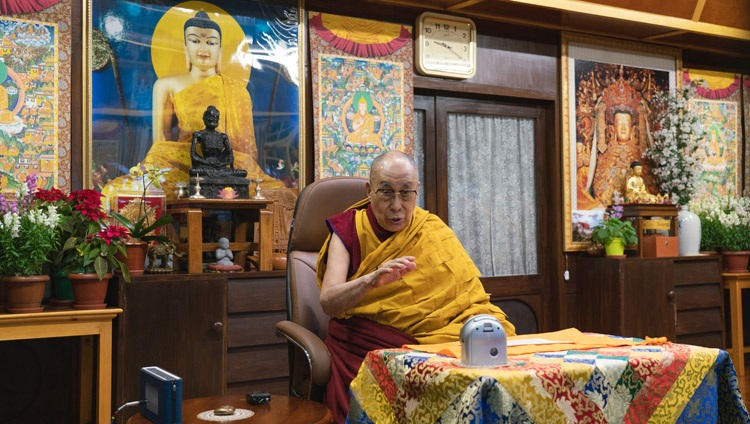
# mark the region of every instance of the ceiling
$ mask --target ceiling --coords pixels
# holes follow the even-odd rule
[[[661,44],[679,48],[734,57],[744,62],[750,60],[750,0],[366,0],[370,3],[393,5],[452,13],[488,21],[495,21],[556,30],[569,31]]]

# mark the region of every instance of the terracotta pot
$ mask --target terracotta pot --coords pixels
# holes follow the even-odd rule
[[[120,254],[117,255],[118,259],[125,263],[128,267],[129,272],[131,276],[138,276],[144,274],[146,257],[148,249],[148,242],[126,242],[125,247],[127,257]]]
[[[86,273],[80,274],[74,273],[69,275],[71,281],[75,301],[72,305],[74,309],[102,309],[106,307],[105,300],[110,279],[112,274],[107,274],[100,281],[96,273]]]
[[[750,258],[750,251],[741,251],[737,252],[727,251],[722,251],[722,260],[724,272],[729,273],[748,273],[748,262]]]
[[[9,313],[24,313],[41,312],[44,308],[41,306],[46,285],[50,279],[48,275],[38,275],[34,276],[9,276],[3,278],[6,292],[6,308]]]

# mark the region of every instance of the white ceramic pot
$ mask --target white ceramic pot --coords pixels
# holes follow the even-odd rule
[[[701,223],[699,217],[684,207],[678,211],[678,226],[679,256],[686,256],[695,255],[699,254],[700,249],[701,231]]]

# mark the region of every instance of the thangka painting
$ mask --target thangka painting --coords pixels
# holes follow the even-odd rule
[[[383,151],[398,150],[413,154],[412,76],[412,32],[409,26],[310,12],[309,21],[312,64],[315,164],[315,179],[344,175],[368,177],[371,161]]]
[[[695,155],[702,164],[702,171],[693,198],[700,199],[711,197],[740,194],[741,185],[741,159],[740,140],[742,135],[740,127],[741,76],[737,74],[689,69],[684,69],[682,81],[684,87],[692,82],[700,81],[696,89],[696,96],[689,100],[689,108],[699,111],[706,136]]]
[[[614,203],[614,198],[623,196],[626,174],[633,160],[644,162],[643,178],[649,192],[657,193],[655,178],[642,157],[648,145],[652,113],[652,99],[655,93],[668,90],[676,85],[677,51],[631,43],[565,34],[563,45],[563,70],[562,74],[563,108],[565,215],[565,250],[583,250],[589,245],[593,228],[602,220],[606,207]]]
[[[59,78],[58,54],[59,50],[59,34],[57,23],[20,19],[4,16],[0,20],[0,37],[2,44],[0,51],[0,185],[3,191],[18,190],[28,175],[37,174],[39,188],[58,186],[58,130],[60,107],[58,88]]]

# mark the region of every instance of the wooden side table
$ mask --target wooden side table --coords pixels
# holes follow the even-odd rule
[[[731,336],[732,348],[727,350],[731,356],[738,376],[744,376],[745,371],[744,354],[750,352],[750,348],[745,347],[743,333],[743,324],[742,289],[750,288],[750,273],[723,273],[723,288],[729,290],[730,302],[729,302],[731,325]]]
[[[647,230],[651,229],[649,225],[652,217],[660,217],[665,220],[669,220],[669,234],[672,236],[678,236],[677,209],[676,205],[658,204],[623,204],[622,218],[631,218],[638,239],[638,243],[636,249],[638,257],[643,257],[643,238]]]
[[[21,314],[0,314],[0,341],[82,336],[98,336],[97,350],[99,356],[94,370],[94,346],[89,337],[81,337],[79,406],[81,423],[109,423],[111,418],[112,334],[112,320],[123,311],[120,307],[94,310],[76,310],[56,311]],[[96,395],[97,406],[96,419],[91,416],[94,392]],[[96,374],[95,388],[85,383],[91,381]]]
[[[324,424],[333,423],[333,415],[327,407],[319,403],[303,399],[277,395],[272,395],[270,404],[264,405],[250,405],[242,394],[188,399],[182,401],[182,424],[205,424],[206,421],[197,419],[197,415],[205,411],[210,411],[222,406],[228,405],[253,411],[254,415],[250,418],[229,421],[233,423],[271,424]],[[151,422],[140,414],[136,414],[127,421],[128,424],[151,424]]]
[[[231,212],[234,240],[229,247],[235,254],[235,263],[245,267],[248,254],[258,250],[259,270],[264,271],[272,270],[273,222],[273,214],[268,208],[274,200],[238,199],[178,199],[167,202],[167,212],[173,216],[174,220],[172,226],[168,227],[168,234],[179,251],[187,252],[188,268],[188,273],[201,273],[203,252],[213,251],[218,247],[217,243],[203,243],[203,235],[202,218],[207,211],[226,211]],[[253,231],[253,224],[259,223],[258,240],[250,243],[248,233]],[[182,241],[180,234],[180,227],[183,223],[187,225],[187,242]]]

